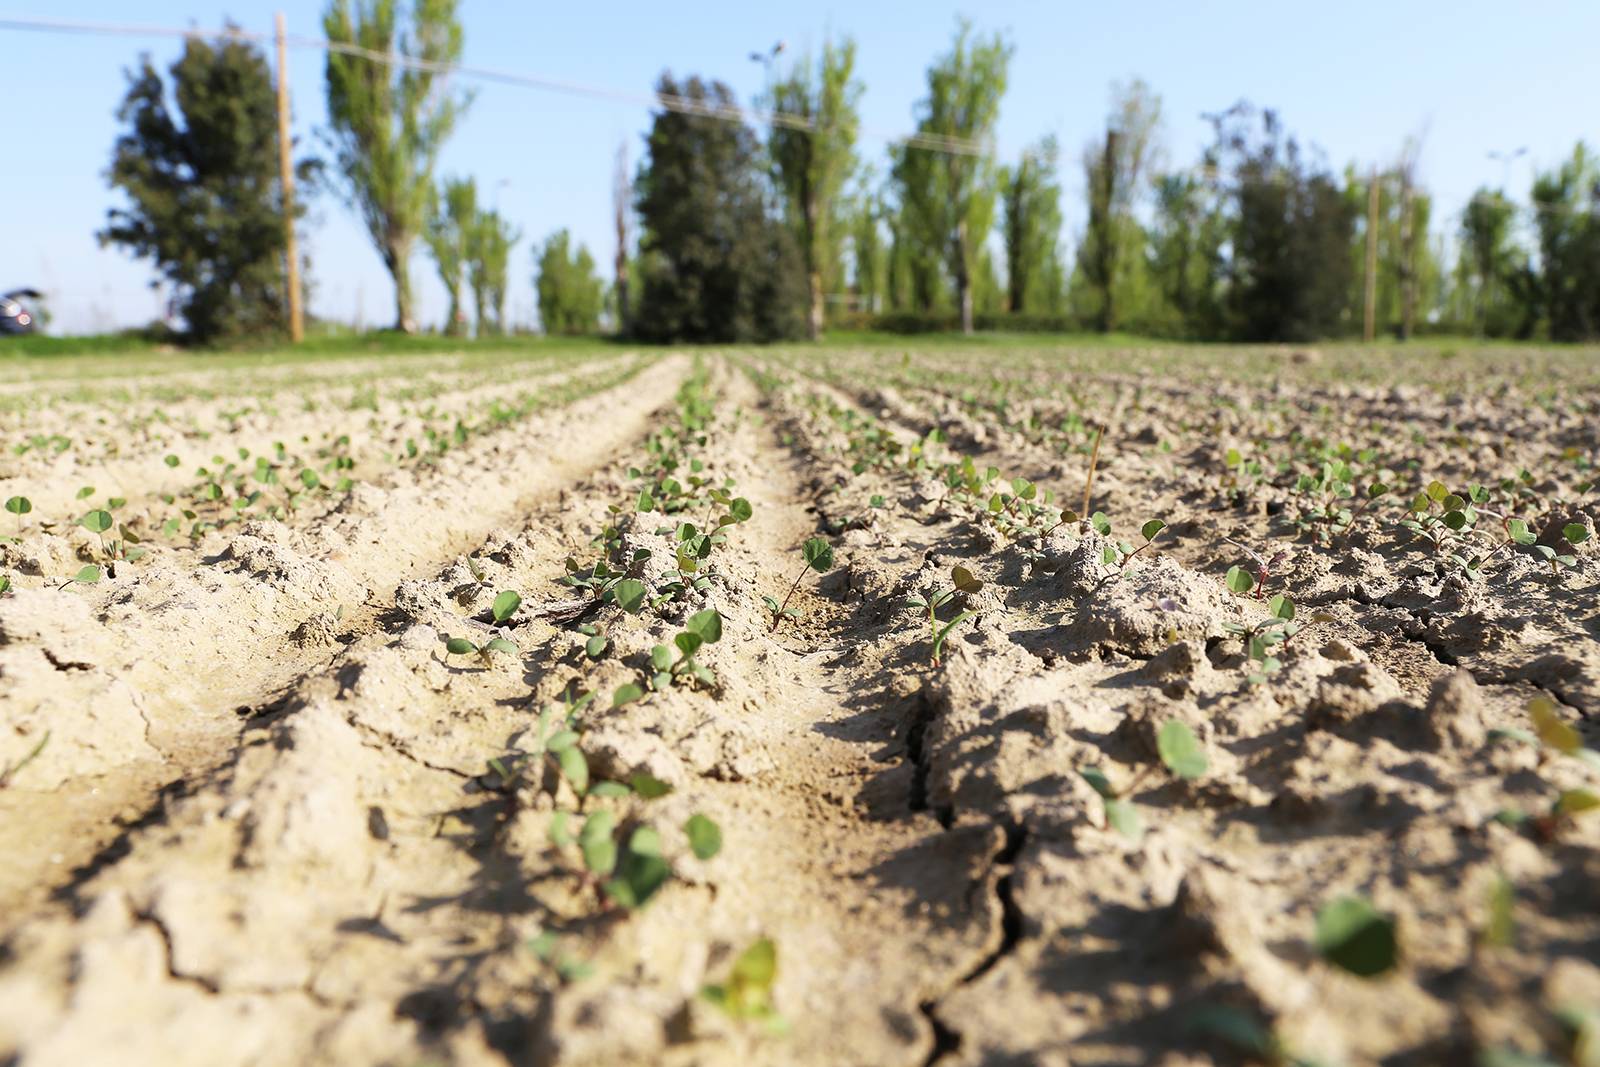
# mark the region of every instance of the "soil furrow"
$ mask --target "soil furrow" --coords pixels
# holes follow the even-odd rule
[[[0,888],[0,899],[15,907],[25,893],[35,900],[54,883],[46,871],[77,868],[111,837],[110,812],[133,812],[163,781],[203,772],[225,754],[239,733],[238,707],[259,707],[328,657],[320,643],[292,640],[312,619],[321,634],[357,633],[370,626],[407,575],[436,567],[608,458],[621,443],[641,433],[683,372],[681,361],[655,365],[628,383],[544,417],[549,428],[515,443],[496,438],[413,486],[369,495],[308,532],[292,533],[269,523],[249,525],[214,557],[220,566],[192,573],[189,564],[159,560],[92,612],[82,597],[50,590],[21,590],[0,609],[1,658],[11,665],[45,653],[96,666],[74,674],[71,694],[58,675],[39,689],[14,688],[8,699],[15,714],[42,716],[52,736],[28,780],[0,793],[0,844],[14,859]],[[38,820],[46,810],[74,810],[82,804],[88,817],[71,833],[38,834]],[[138,722],[139,747],[108,745],[109,737],[126,736],[117,716]],[[472,508],[470,523],[429,521],[439,513]],[[228,619],[226,628],[206,630],[195,624],[205,618]],[[345,605],[372,605],[334,613]]]

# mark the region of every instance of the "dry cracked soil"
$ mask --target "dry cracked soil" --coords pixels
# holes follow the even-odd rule
[[[27,498],[0,525],[0,990],[0,1065],[780,1065],[1600,1065],[1600,679],[1600,360],[1592,350],[1135,349],[935,345],[916,349],[593,350],[212,364],[176,354],[0,366],[0,498]]]

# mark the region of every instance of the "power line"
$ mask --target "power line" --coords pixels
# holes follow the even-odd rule
[[[814,117],[787,112],[715,103],[675,94],[650,94],[555,79],[516,71],[427,60],[304,35],[289,35],[286,40],[291,47],[346,55],[401,68],[449,76],[461,76],[487,82],[648,107],[660,107],[673,112],[731,122],[765,124],[806,132],[821,131]],[[154,37],[212,40],[233,40],[265,45],[274,39],[272,35],[233,27],[218,29],[185,28],[147,24],[123,24],[29,17],[0,17],[0,29],[71,35]],[[860,134],[913,149],[949,154],[980,156],[993,150],[993,142],[927,132],[895,133],[858,127]]]

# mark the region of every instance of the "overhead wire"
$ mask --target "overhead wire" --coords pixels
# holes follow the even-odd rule
[[[677,94],[641,92],[563,80],[519,71],[431,60],[308,35],[288,34],[285,39],[289,47],[346,55],[405,69],[647,107],[659,107],[672,112],[732,122],[762,124],[808,132],[822,131],[814,117],[779,110],[726,104]],[[0,16],[0,29],[47,33],[240,41],[265,45],[276,40],[273,34],[229,26],[218,29],[189,28],[137,23],[114,23],[48,18]],[[892,132],[857,126],[859,134],[906,148],[956,155],[981,156],[993,151],[993,141],[924,131]]]

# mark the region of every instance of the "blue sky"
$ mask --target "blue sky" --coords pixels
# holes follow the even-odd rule
[[[1334,167],[1390,162],[1408,135],[1426,129],[1420,172],[1447,222],[1480,183],[1499,184],[1504,170],[1485,156],[1492,149],[1530,149],[1511,169],[1511,191],[1523,200],[1533,169],[1558,163],[1579,138],[1600,144],[1600,5],[1587,0],[1530,4],[1420,0],[1302,4],[1251,2],[1119,4],[992,0],[981,5],[827,0],[814,6],[740,3],[565,3],[464,1],[465,63],[644,93],[663,69],[723,78],[747,101],[765,77],[747,53],[784,39],[791,57],[839,33],[856,37],[864,92],[862,125],[875,131],[908,131],[929,61],[947,47],[959,13],[969,12],[980,29],[1006,33],[1017,48],[997,136],[1003,157],[1050,132],[1064,149],[1068,244],[1082,220],[1082,182],[1074,165],[1081,145],[1103,125],[1110,82],[1141,75],[1164,98],[1166,155],[1176,166],[1193,163],[1210,130],[1197,116],[1243,98],[1278,109],[1291,130],[1320,147]],[[148,268],[94,241],[113,198],[104,181],[126,69],[145,50],[164,68],[182,49],[177,39],[43,35],[0,29],[0,97],[14,118],[0,140],[0,288],[27,283],[49,290],[58,332],[88,331],[148,321],[160,308]],[[611,257],[609,202],[614,152],[625,139],[636,162],[649,111],[644,106],[485,84],[443,157],[440,172],[472,175],[526,235],[514,253],[510,312],[516,322],[533,319],[532,245],[566,225],[605,264]],[[378,326],[392,320],[392,288],[363,231],[343,203],[327,196],[316,202],[309,231],[317,313]],[[294,33],[317,35],[322,0],[286,0],[270,5],[202,0],[0,1],[0,18],[30,16],[211,28],[227,18],[264,32],[281,6]],[[309,141],[323,119],[321,58],[312,51],[290,54],[297,135]],[[424,319],[442,316],[443,292],[420,248],[414,267]],[[868,138],[861,155],[883,170],[883,142]]]

